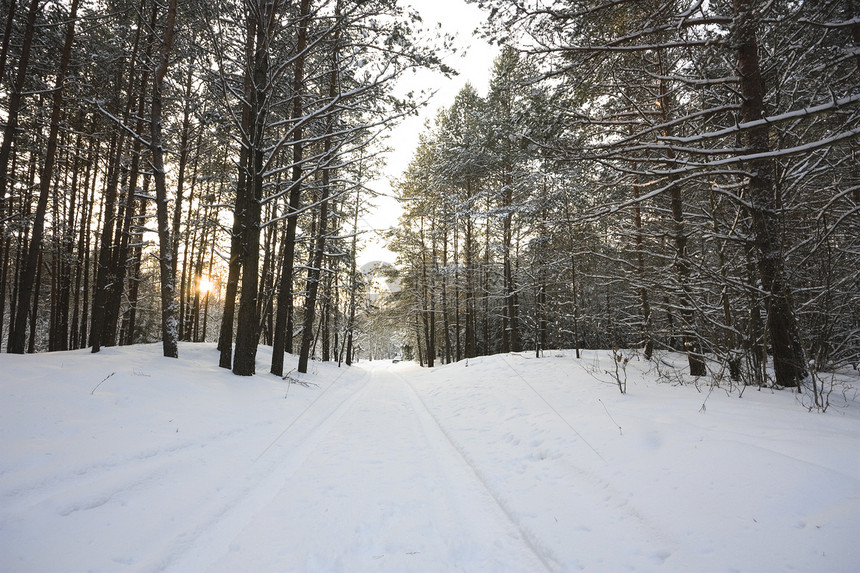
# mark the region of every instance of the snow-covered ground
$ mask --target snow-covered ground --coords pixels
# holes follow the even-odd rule
[[[22,356],[0,355],[0,571],[350,571],[679,571],[857,571],[860,558],[860,399],[838,387],[827,413],[810,412],[796,394],[749,388],[743,393],[659,381],[654,365],[634,359],[627,367],[628,394],[619,394],[610,352],[589,352],[581,359],[556,351],[538,360],[525,354],[488,357],[427,370],[408,363],[369,363],[349,368],[317,363],[299,385],[265,374],[270,355],[261,348],[257,376],[242,379],[216,367],[218,351],[208,345],[181,345],[179,361],[160,357],[160,345]]]

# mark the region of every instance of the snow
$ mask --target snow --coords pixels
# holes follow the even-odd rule
[[[699,384],[662,383],[653,364],[635,359],[627,367],[627,395],[619,394],[609,352],[587,352],[581,360],[566,352],[548,352],[544,358],[513,354],[475,359],[427,370],[410,363],[362,363],[349,368],[315,362],[309,375],[237,377],[217,366],[218,351],[210,344],[180,344],[180,360],[163,358],[158,344],[101,350],[0,357],[0,569],[4,571],[736,571],[855,571],[860,557],[857,535],[860,515],[860,403],[838,388],[826,413],[806,409],[807,400],[786,391],[746,389],[743,396]],[[260,347],[257,372],[267,372],[271,349]],[[857,385],[857,373],[846,373],[844,382]],[[295,357],[287,357],[286,370],[295,367]]]

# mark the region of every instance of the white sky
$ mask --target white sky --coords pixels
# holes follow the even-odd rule
[[[406,119],[392,131],[387,143],[393,150],[387,157],[387,166],[384,179],[370,184],[375,191],[390,195],[389,179],[398,177],[405,169],[412,157],[426,121],[435,117],[439,109],[451,105],[458,92],[469,82],[482,94],[486,93],[490,72],[497,50],[479,38],[473,37],[473,32],[485,19],[484,13],[474,5],[466,4],[465,0],[404,0],[403,4],[412,6],[421,14],[427,29],[432,29],[440,22],[443,31],[457,36],[458,53],[446,60],[446,64],[458,71],[459,75],[447,80],[443,75],[428,72],[405,76],[401,82],[409,82],[404,90],[437,89],[436,94],[419,116]],[[385,229],[396,225],[400,214],[400,209],[396,201],[389,197],[380,197],[374,201],[377,205],[375,211],[362,219],[366,229]],[[376,260],[394,263],[396,257],[385,248],[378,234],[371,231],[363,236],[365,247],[359,257],[360,264]]]

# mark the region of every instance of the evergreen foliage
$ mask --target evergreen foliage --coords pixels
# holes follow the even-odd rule
[[[655,348],[687,353],[691,375],[707,375],[709,362],[719,364],[735,379],[791,387],[807,382],[810,368],[829,368],[860,361],[860,200],[857,153],[860,118],[858,31],[854,2],[776,2],[661,0],[611,2],[479,0],[492,16],[485,35],[506,45],[495,64],[489,92],[484,98],[467,86],[424,135],[421,147],[397,186],[407,208],[395,244],[401,255],[401,313],[422,323],[413,344],[426,349],[428,362],[521,349],[640,347],[649,360]]]

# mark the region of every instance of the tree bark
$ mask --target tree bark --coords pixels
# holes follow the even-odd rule
[[[233,361],[233,374],[249,376],[254,374],[258,337],[257,303],[259,282],[259,258],[263,185],[264,136],[270,87],[268,86],[270,46],[269,42],[278,3],[261,2],[256,11],[257,18],[253,65],[253,89],[250,115],[248,181],[245,215],[243,232],[244,236],[242,254],[242,286],[238,314],[235,351]]]
[[[115,257],[117,248],[113,241],[114,227],[117,223],[117,209],[119,177],[125,145],[126,135],[124,130],[120,129],[112,134],[107,170],[107,174],[103,201],[101,238],[99,243],[89,341],[94,353],[99,351],[102,345],[111,346],[115,344],[116,333],[115,328],[118,309],[112,309],[112,301],[119,301],[122,287],[116,265],[125,263]],[[136,91],[133,88],[140,34],[145,25],[143,19],[145,0],[141,0],[138,15],[138,24],[133,49],[129,59],[127,99],[122,120],[123,125],[128,125]],[[120,66],[117,71],[117,84],[119,88],[115,98],[121,99],[124,67]],[[148,29],[154,31],[157,15],[157,5],[153,4]],[[154,33],[149,33],[147,43],[147,55],[149,55],[154,39]],[[141,95],[145,90],[145,84],[141,83]],[[143,130],[143,123],[138,125]]]
[[[304,325],[298,365],[298,372],[303,373],[307,372],[313,338],[313,325],[327,237],[329,197],[331,196],[330,181],[331,167],[324,166],[322,173],[322,195],[320,203],[320,211],[318,231],[312,263],[308,273],[308,283],[304,317]],[[328,96],[330,101],[334,101],[339,89],[339,56],[338,51],[339,29],[337,27],[334,38]],[[335,120],[337,112],[331,109],[326,122],[326,133],[323,145],[323,162],[332,163],[332,143]],[[335,11],[335,17],[340,18],[338,1]]]
[[[346,339],[346,343],[345,361],[348,366],[352,365],[354,338],[354,333],[357,305],[358,274],[357,269],[357,251],[358,221],[360,210],[360,190],[357,190],[353,215],[353,232],[351,242],[350,271],[349,308],[345,335]],[[361,171],[359,171],[359,181],[361,176]]]
[[[320,217],[312,262],[308,270],[307,283],[308,281],[303,322],[302,338],[297,371],[301,373],[307,373],[311,349],[314,338],[314,329],[315,313],[318,293],[327,232],[329,182],[328,169],[323,170],[323,195],[320,206]]]
[[[38,294],[36,282],[44,231],[44,223],[53,175],[57,149],[59,125],[62,114],[65,77],[70,62],[72,45],[74,41],[76,16],[80,0],[72,0],[69,16],[69,22],[66,32],[64,45],[54,90],[51,120],[43,168],[41,172],[39,196],[28,253],[21,278],[16,313],[15,328],[11,334],[8,349],[9,353],[23,353],[26,334],[27,313],[35,290]],[[28,19],[28,28],[32,25]]]
[[[163,90],[173,44],[178,0],[170,0],[166,17],[166,26],[161,46],[159,65],[154,76],[151,109],[151,161],[156,194],[156,213],[159,241],[159,255],[161,306],[161,323],[163,356],[178,358],[178,340],[174,264],[171,231],[169,217],[166,178],[163,159],[162,124]]]
[[[771,159],[760,155],[770,151],[770,129],[766,123],[761,126],[747,130],[745,134],[746,154],[759,154],[760,158],[749,160],[746,164],[749,178],[747,184],[759,273],[764,289],[769,293],[767,304],[767,324],[773,348],[774,371],[777,385],[787,387],[798,387],[809,376],[800,332],[794,312],[790,289],[785,277],[785,268],[779,236],[777,205],[774,186],[774,171]],[[751,0],[734,0],[734,9],[738,73],[740,80],[741,112],[744,123],[764,118],[764,100],[765,88],[760,70],[755,15],[755,2]]]
[[[39,11],[39,0],[32,0],[30,4],[16,77],[14,86],[9,95],[7,115],[3,141],[0,145],[0,201],[4,202],[7,200],[6,191],[10,181],[9,163],[11,155],[11,148],[18,125],[18,118],[27,77],[32,44],[34,34],[36,17]],[[6,36],[3,43],[8,42],[8,36]]]
[[[302,160],[303,156],[302,129],[303,101],[305,54],[307,47],[308,18],[310,11],[310,0],[301,0],[297,33],[296,58],[294,64],[293,85],[292,118],[297,124],[294,129],[292,152],[293,167],[288,207],[288,216],[284,239],[284,250],[274,329],[272,362],[270,372],[282,377],[283,371],[284,352],[292,352],[293,326],[293,276],[295,252],[295,242],[297,223],[297,214],[301,201]]]

